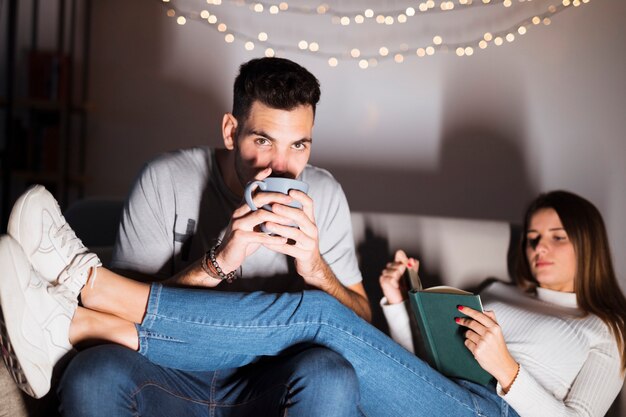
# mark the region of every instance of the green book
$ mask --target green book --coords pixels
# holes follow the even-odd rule
[[[466,328],[457,324],[454,319],[464,315],[457,309],[457,305],[467,306],[479,311],[483,311],[480,296],[451,287],[441,286],[424,290],[414,289],[409,292],[410,303],[420,330],[429,364],[446,376],[460,378],[478,383],[487,386],[494,378],[481,367],[464,344]]]

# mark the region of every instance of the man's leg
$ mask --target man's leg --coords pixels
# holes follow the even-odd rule
[[[75,417],[143,416],[147,417],[174,416],[201,416],[240,417],[253,415],[257,417],[277,417],[289,415],[298,416],[348,417],[357,416],[358,383],[352,366],[339,355],[327,349],[319,347],[302,348],[276,358],[269,358],[242,368],[224,370],[216,372],[185,372],[157,366],[131,350],[116,345],[105,345],[83,351],[71,362],[63,376],[59,389],[62,416]]]
[[[198,416],[208,416],[212,402],[210,396],[213,391],[214,372],[185,372],[157,366],[132,350],[117,345],[104,345],[85,350],[77,355],[67,367],[58,389],[62,415],[70,417],[108,417],[143,416],[147,417]]]
[[[277,357],[266,357],[256,363],[234,370],[219,371],[221,391],[216,396],[216,415],[241,416],[253,415],[313,417],[349,417],[362,415],[358,412],[359,386],[354,370],[347,360],[331,350],[317,346],[299,345]]]

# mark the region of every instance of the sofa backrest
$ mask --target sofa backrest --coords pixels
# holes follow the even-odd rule
[[[373,311],[373,324],[386,331],[386,326],[379,304],[382,293],[378,284],[378,278],[386,263],[390,261],[396,249],[404,249],[408,255],[420,260],[420,277],[425,287],[440,285],[447,285],[469,290],[475,290],[490,277],[509,282],[509,267],[519,234],[519,229],[506,222],[415,215],[363,212],[352,212],[352,223],[357,252],[366,290],[370,298]]]
[[[113,248],[118,230],[122,212],[124,201],[119,199],[98,197],[100,198],[88,198],[76,201],[64,212],[64,216],[78,236],[87,247],[98,255],[105,266],[110,262]]]
[[[364,257],[374,255],[367,249],[377,250],[385,248],[385,255],[391,257],[396,249],[403,249],[410,255],[420,260],[420,274],[428,286],[443,284],[463,288],[475,288],[487,277],[494,277],[509,281],[508,264],[509,253],[512,246],[511,240],[517,238],[517,229],[507,222],[449,218],[428,216],[361,212],[354,212],[352,216],[353,232],[357,249],[363,263]]]

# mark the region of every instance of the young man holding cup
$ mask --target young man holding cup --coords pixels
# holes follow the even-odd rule
[[[124,210],[113,258],[112,267],[143,276],[161,276],[173,285],[207,287],[225,291],[295,291],[307,286],[327,292],[368,321],[371,313],[356,260],[348,206],[341,187],[327,171],[307,165],[311,150],[315,108],[320,96],[319,83],[311,73],[292,61],[278,58],[261,58],[243,64],[235,81],[233,111],[224,115],[222,125],[223,149],[198,148],[182,150],[164,155],[146,165],[131,192]],[[352,368],[344,359],[330,350],[314,346],[297,346],[277,358],[258,361],[243,368],[216,372],[184,372],[163,368],[148,362],[137,353],[109,345],[81,352],[64,373],[60,392],[63,414],[74,416],[108,416],[205,415],[209,410],[217,416],[272,415],[323,416],[358,416],[358,384]],[[263,190],[250,194],[253,206],[267,208],[254,211],[243,199],[245,186],[252,181],[264,181],[268,176],[302,180],[309,188]],[[199,274],[193,262],[200,258],[203,272]],[[237,306],[233,304],[232,313],[237,315]]]

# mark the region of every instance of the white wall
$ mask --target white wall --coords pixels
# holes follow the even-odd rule
[[[400,64],[387,61],[365,71],[346,61],[331,69],[325,60],[299,54],[286,54],[309,68],[320,79],[323,91],[314,134],[314,163],[330,169],[343,184],[353,209],[416,213],[519,221],[525,203],[539,192],[559,188],[570,189],[594,201],[606,218],[622,285],[626,287],[626,223],[621,220],[626,204],[626,151],[624,110],[626,106],[626,54],[623,47],[626,35],[626,1],[593,0],[587,5],[555,15],[551,26],[537,26],[511,44],[480,51],[470,57],[459,58],[452,53],[420,59],[413,57]],[[164,150],[205,143],[219,144],[219,127],[222,113],[229,110],[232,81],[240,63],[263,53],[244,51],[241,43],[225,44],[220,34],[194,20],[181,27],[167,17],[158,0],[129,1],[95,2],[90,95],[97,108],[89,118],[88,193],[124,195],[143,162]],[[508,20],[494,7],[484,19],[456,15],[451,38],[474,30],[495,30]],[[244,10],[224,14],[235,26],[258,30],[275,29],[269,16],[254,18]],[[419,33],[409,32],[421,40],[433,33],[424,20],[415,20]],[[292,17],[310,37],[310,18]],[[354,41],[336,38],[339,47]],[[376,33],[371,43],[381,42],[383,35]],[[537,11],[551,2],[535,2]],[[333,42],[327,33],[322,39]]]

